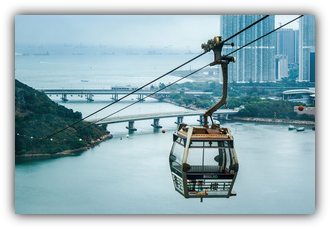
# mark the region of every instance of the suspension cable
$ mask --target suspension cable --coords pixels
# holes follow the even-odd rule
[[[175,68],[168,72],[151,81],[144,85],[127,94],[119,99],[107,105],[88,115],[75,122],[68,126],[59,130],[52,134],[46,137],[39,141],[41,141],[51,138],[53,136],[73,126],[81,122],[99,112],[109,107],[127,97],[133,94],[147,86],[151,84],[169,74],[180,68],[185,65],[198,58],[202,56],[207,53],[205,50],[204,52],[189,60]],[[258,20],[240,31],[232,36],[225,40],[226,41],[234,37],[243,32],[247,29],[251,27],[268,17],[270,15],[266,15],[266,16]]]
[[[153,95],[171,86],[188,77],[209,66],[211,64],[208,64],[190,73],[183,77],[182,77],[160,89],[153,92],[138,100],[137,101],[126,106],[98,120],[94,121],[89,125],[87,127],[95,124],[108,118],[113,115],[118,113],[139,102],[140,102]]]
[[[50,138],[55,135],[81,122],[99,112],[103,110],[124,99],[158,80],[180,68],[183,66],[200,57],[207,53],[207,51],[204,51],[204,52],[189,60],[175,68],[164,74],[158,77],[142,86],[129,93],[117,100],[105,106],[86,116],[82,118],[68,126],[57,131],[43,138],[28,148],[29,148],[45,140]],[[209,63],[201,68],[187,75],[160,89],[135,102],[107,116],[106,117],[96,121],[96,122],[91,124],[91,125],[101,121],[109,117],[114,114],[115,114],[128,107],[146,98],[151,96],[164,89],[174,84],[195,73],[210,65]],[[237,49],[225,55],[227,56],[232,54],[249,45],[258,40],[259,40],[277,30],[291,23],[299,18],[303,16],[303,15],[300,16],[288,22],[268,33]],[[267,15],[262,18],[256,21],[250,25],[233,35],[226,39],[225,41],[227,41],[238,35],[256,24],[267,18],[270,15]]]
[[[142,86],[129,93],[117,100],[103,107],[88,115],[73,123],[68,126],[57,131],[43,138],[38,142],[36,144],[40,142],[50,138],[55,135],[81,122],[99,112],[109,107],[127,97],[133,94],[147,86],[151,84],[169,74],[180,68],[185,65],[198,58],[202,56],[208,52],[204,52],[189,60],[175,68],[164,74],[158,77]]]
[[[205,68],[209,66],[211,64],[208,64],[190,73],[183,77],[182,77],[160,89],[153,92],[131,104],[128,105],[120,109],[105,117],[98,120],[94,121],[88,125],[84,127],[79,130],[80,131],[97,123],[113,115],[118,113],[123,110],[124,110],[133,105],[165,89],[192,75]],[[65,128],[64,128],[60,131],[58,131],[40,140],[32,145],[29,146],[25,148],[24,149],[27,149],[32,147],[45,140],[46,139],[51,137],[62,131],[63,131],[69,127]],[[71,126],[75,125],[76,124],[72,124]],[[21,151],[20,149],[21,152],[23,149]]]

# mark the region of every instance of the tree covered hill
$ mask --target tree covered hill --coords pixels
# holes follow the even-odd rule
[[[88,122],[81,122],[49,138],[46,137],[64,128],[81,119],[83,115],[79,112],[76,112],[54,102],[43,93],[33,89],[17,80],[15,80],[15,156],[38,155],[56,155],[56,154],[64,151],[81,149],[89,147],[94,144],[97,140],[101,139],[105,136],[110,136],[106,128],[95,125],[88,126]]]

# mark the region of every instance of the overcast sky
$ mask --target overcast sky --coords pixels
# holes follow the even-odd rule
[[[220,19],[219,15],[89,15],[17,15],[15,18],[15,42],[18,44],[34,44],[38,45],[55,44],[67,44],[104,45],[120,47],[156,47],[189,48],[193,50],[199,50],[201,44],[219,34],[220,23]],[[295,16],[276,16],[276,26],[278,26],[279,22],[284,23]],[[298,29],[298,23],[294,21],[290,27]]]

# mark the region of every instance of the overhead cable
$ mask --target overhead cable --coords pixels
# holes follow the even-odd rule
[[[209,66],[211,64],[208,64],[190,73],[185,76],[180,78],[173,82],[169,84],[164,87],[160,88],[160,89],[155,91],[140,99],[133,103],[128,105],[105,117],[91,123],[90,125],[92,125],[104,120],[115,114],[120,112],[120,111],[124,110],[133,105],[144,100],[145,99],[167,88],[190,76],[205,68]]]
[[[208,52],[204,52],[189,60],[168,72],[158,77],[144,85],[127,94],[119,99],[105,106],[86,116],[82,118],[68,126],[53,133],[40,140],[33,145],[35,145],[45,140],[50,138],[55,135],[81,122],[99,112],[105,109],[135,93],[147,86],[162,78],[194,60],[202,56]],[[294,19],[272,31],[237,49],[225,55],[227,56],[233,53],[238,51],[243,48],[264,37],[281,28],[294,21],[303,16],[303,15],[300,16]],[[210,65],[208,64],[201,68],[177,80],[163,88],[160,89],[154,92],[143,98],[144,99],[151,96],[152,95],[157,93],[189,76],[199,71],[208,66]],[[243,32],[249,28],[260,22],[268,17],[270,15],[267,15],[262,18],[256,21],[250,25],[235,34],[224,40],[224,42],[229,40]],[[124,109],[142,100],[143,99],[131,104],[126,107],[119,110],[110,115],[109,115],[102,119],[97,121],[98,122],[107,118],[114,114],[119,112]]]
[[[202,56],[208,52],[204,52],[189,60],[175,68],[168,72],[158,77],[144,85],[136,89],[128,94],[113,102],[107,105],[88,115],[75,122],[68,126],[62,129],[61,129],[54,133],[46,137],[41,140],[42,141],[45,139],[51,138],[53,136],[77,124],[88,118],[101,111],[109,107],[127,97],[133,94],[147,86],[151,84],[169,74],[180,68],[185,65],[198,58]],[[240,31],[232,36],[225,40],[226,41],[243,32],[247,29],[258,23],[268,17],[270,15],[266,15],[266,16],[258,20]]]
[[[55,135],[81,122],[86,119],[103,110],[109,107],[127,97],[133,94],[147,86],[151,84],[169,74],[180,68],[185,65],[207,53],[205,52],[202,53],[191,59],[182,64],[168,72],[160,76],[144,85],[127,94],[119,99],[105,106],[86,116],[64,128],[61,129],[43,138],[38,142],[36,144],[40,142],[50,138]]]

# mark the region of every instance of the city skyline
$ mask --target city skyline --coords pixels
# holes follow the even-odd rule
[[[95,46],[104,49],[103,53],[107,54],[124,53],[137,53],[136,49],[149,49],[149,52],[164,53],[201,53],[200,45],[216,35],[220,35],[226,38],[241,30],[264,15],[16,15],[15,20],[15,53],[20,54],[43,54],[48,53],[50,48],[52,53],[62,51],[57,48],[51,48],[50,45],[61,45],[65,47],[71,47],[75,49],[69,52],[80,54],[82,48],[89,46]],[[290,24],[254,43],[234,54],[238,62],[229,68],[229,80],[239,82],[264,82],[278,80],[287,74],[281,74],[280,78],[275,70],[276,55],[287,55],[287,59],[280,57],[282,71],[285,72],[285,65],[299,63],[297,54],[298,48],[289,45],[283,46],[283,41],[275,40],[276,36],[286,31],[295,37],[299,29],[299,19]],[[234,48],[238,48],[259,37],[296,18],[299,15],[271,15],[267,19],[257,24],[232,40],[235,44]],[[224,31],[222,23],[222,18],[241,17],[242,22],[237,21],[233,23],[229,22]],[[302,75],[302,68],[309,69],[308,58],[300,68],[300,75]],[[234,50],[224,46],[224,54]],[[300,77],[298,81],[309,80],[308,76]],[[282,40],[287,38],[281,36]]]
[[[200,44],[215,36],[219,35],[220,15],[15,15],[15,44],[43,45],[54,44],[66,44],[103,45],[119,47],[151,47],[161,47],[170,46],[173,48],[189,48],[193,50],[200,50]],[[275,27],[293,19],[297,15],[275,15]],[[284,28],[296,28],[298,23],[294,22]]]

